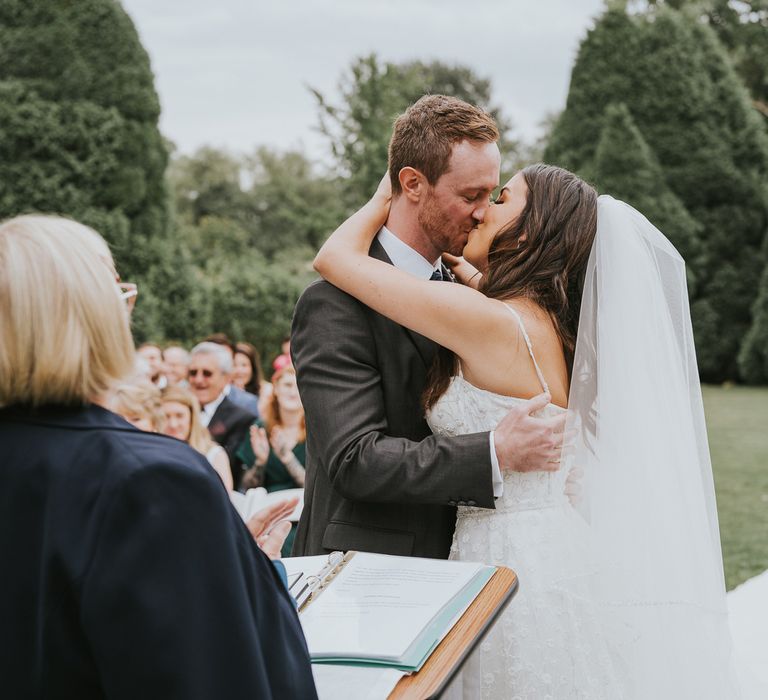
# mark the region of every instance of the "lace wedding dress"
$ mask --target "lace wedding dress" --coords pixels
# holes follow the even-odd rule
[[[631,206],[603,195],[597,205],[597,231],[585,273],[565,430],[576,437],[563,449],[561,470],[551,473],[508,474],[495,510],[459,508],[451,557],[510,566],[520,577],[519,592],[450,689],[458,697],[524,700],[737,700],[741,694],[733,666],[714,485],[688,299],[685,262],[662,233]],[[482,391],[457,375],[427,417],[434,432],[452,435],[492,430],[520,399]],[[581,499],[574,510],[563,493],[570,467],[583,469]],[[511,308],[543,388],[547,388],[520,317]],[[550,415],[563,410],[551,405],[544,410]]]
[[[587,525],[564,494],[566,474],[564,469],[554,472],[509,473],[504,476],[503,496],[497,500],[495,510],[459,506],[450,558],[508,566],[520,576],[519,592],[450,688],[447,697],[473,700],[480,698],[523,700],[619,700],[623,697],[622,686],[618,681],[600,617],[578,587],[579,574],[584,568]],[[435,434],[457,435],[493,430],[510,409],[524,400],[496,394],[473,386],[459,374],[429,412],[426,420]],[[530,340],[518,312],[508,306],[518,323],[543,389],[549,390],[536,360]],[[557,414],[565,410],[550,403],[544,410],[544,414]]]

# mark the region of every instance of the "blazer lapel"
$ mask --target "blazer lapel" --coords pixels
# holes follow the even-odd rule
[[[435,342],[424,336],[412,330],[402,327],[406,335],[416,347],[418,353],[427,369],[431,366],[434,357],[437,351],[438,346]],[[369,251],[370,256],[379,260],[392,264],[391,260],[377,238],[375,238]]]

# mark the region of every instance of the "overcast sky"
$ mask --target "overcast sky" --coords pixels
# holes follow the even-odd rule
[[[264,143],[278,148],[303,147],[314,157],[323,158],[326,152],[324,139],[316,132],[317,110],[307,85],[315,87],[332,100],[337,94],[337,82],[354,58],[374,52],[384,61],[435,60],[471,66],[479,76],[492,80],[494,102],[514,122],[514,135],[532,141],[545,114],[564,107],[571,67],[579,44],[603,6],[602,0],[252,0],[123,0],[149,53],[162,106],[161,130],[185,153],[207,144],[242,152]]]

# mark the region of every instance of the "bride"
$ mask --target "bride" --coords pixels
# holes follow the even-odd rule
[[[461,284],[420,280],[367,255],[370,244],[387,218],[392,193],[386,176],[371,201],[338,228],[319,252],[314,266],[327,280],[390,319],[438,342],[443,348],[424,396],[428,421],[434,433],[459,434],[492,430],[512,406],[545,390],[553,398],[545,413],[567,413],[568,440],[557,472],[506,473],[503,494],[494,511],[460,506],[450,557],[510,566],[520,575],[520,592],[450,689],[464,698],[575,699],[729,699],[739,697],[732,670],[717,516],[687,297],[684,263],[668,240],[632,207],[596,192],[573,174],[554,166],[533,165],[516,174],[505,186],[479,226],[471,232],[462,258],[445,257]],[[577,473],[582,483],[579,503],[565,496],[565,481]]]

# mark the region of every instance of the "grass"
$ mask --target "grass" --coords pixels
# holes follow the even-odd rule
[[[768,388],[730,387],[704,386],[703,391],[705,409],[717,496],[721,537],[727,586],[729,590],[746,580],[768,569]]]

